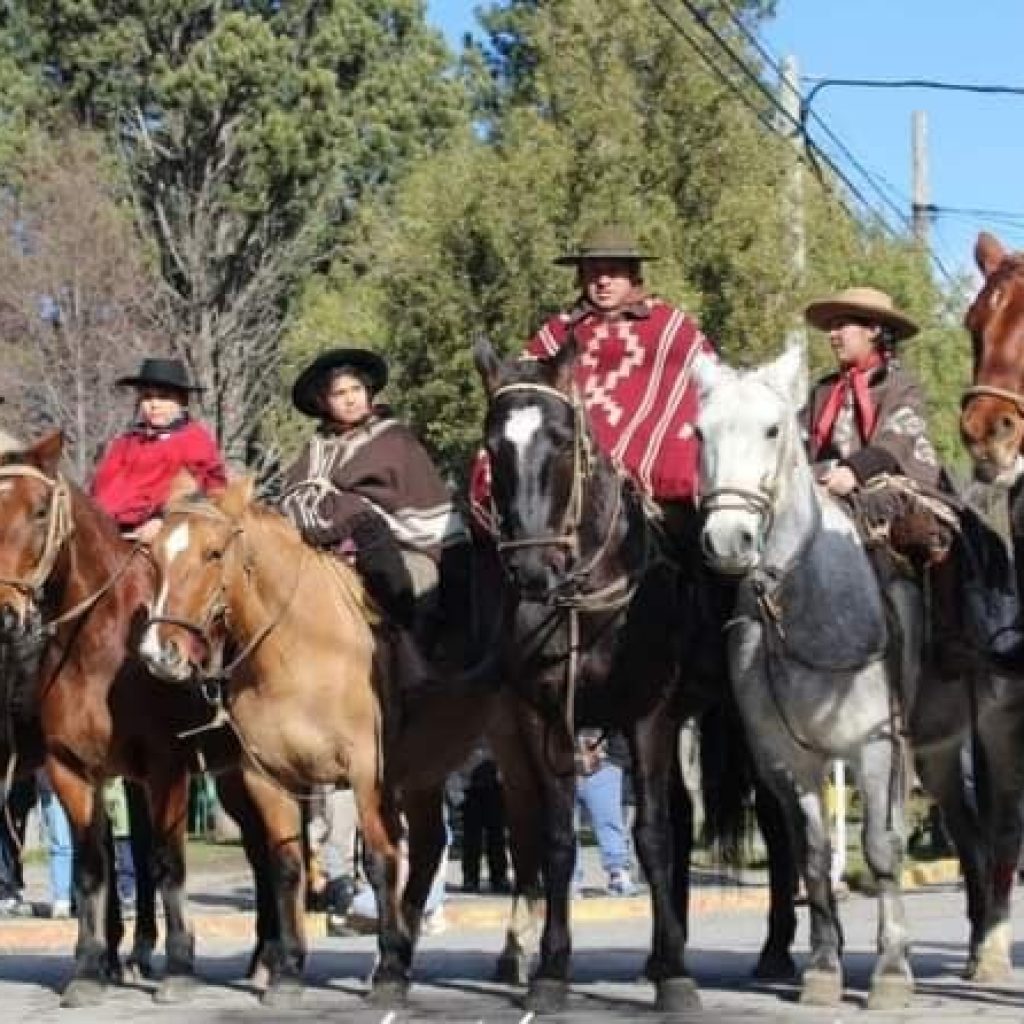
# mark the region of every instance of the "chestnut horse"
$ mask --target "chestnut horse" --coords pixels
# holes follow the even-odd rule
[[[74,878],[79,930],[73,976],[62,997],[65,1006],[95,1003],[107,981],[118,976],[117,947],[123,935],[118,902],[112,891],[107,821],[98,792],[105,779],[119,774],[144,784],[152,817],[151,858],[137,863],[139,898],[133,959],[143,973],[149,973],[156,934],[152,885],[159,886],[166,916],[166,976],[156,995],[163,1002],[186,995],[193,977],[193,939],[186,917],[184,849],[190,746],[177,735],[210,717],[203,701],[160,683],[147,672],[133,650],[155,591],[155,569],[145,550],[121,537],[114,522],[59,470],[63,439],[56,433],[25,450],[0,457],[0,647],[6,658],[3,683],[8,695],[3,758],[11,774],[44,767],[70,820],[76,851]],[[204,743],[209,760],[230,763],[239,756],[231,737],[211,737]],[[236,784],[225,789],[225,803],[239,813],[247,813],[247,798]]]
[[[379,958],[372,977],[371,997],[380,1004],[401,1001],[407,992],[413,951],[425,900],[445,842],[441,803],[443,779],[461,765],[489,721],[499,697],[494,688],[483,689],[467,674],[459,684],[426,682],[410,692],[400,690],[396,636],[378,625],[355,572],[334,556],[307,546],[287,519],[253,502],[251,481],[239,481],[214,498],[173,500],[151,551],[164,580],[139,648],[149,667],[164,680],[186,688],[199,681],[223,686],[222,716],[238,737],[250,770],[266,786],[295,797],[264,821],[274,871],[283,955],[277,990],[298,993],[306,948],[301,902],[303,866],[299,837],[299,800],[313,785],[346,784],[352,787],[364,840],[364,863],[379,906]],[[409,835],[410,875],[401,893],[398,886],[398,849],[404,815]]]

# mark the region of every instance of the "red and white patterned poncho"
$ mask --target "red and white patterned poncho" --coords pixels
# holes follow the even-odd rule
[[[692,375],[698,357],[715,358],[714,350],[691,317],[658,298],[642,298],[608,317],[586,304],[550,318],[527,343],[527,355],[550,359],[573,334],[577,342],[576,379],[598,445],[637,482],[646,494],[663,502],[693,499],[697,485],[698,442],[693,428],[697,413],[697,386]]]

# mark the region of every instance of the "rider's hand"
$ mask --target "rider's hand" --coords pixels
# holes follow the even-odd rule
[[[850,494],[858,485],[856,476],[850,468],[845,466],[836,466],[827,473],[821,480],[822,485],[832,494],[840,497]]]

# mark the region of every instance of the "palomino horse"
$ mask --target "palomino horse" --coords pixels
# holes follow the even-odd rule
[[[0,462],[0,634],[8,661],[4,684],[27,709],[15,731],[14,748],[2,751],[17,772],[44,766],[70,821],[76,845],[75,884],[79,923],[74,975],[63,996],[65,1006],[96,1002],[106,981],[118,974],[117,948],[123,933],[116,898],[111,898],[106,819],[97,792],[106,777],[121,774],[146,784],[155,833],[151,864],[138,864],[140,896],[133,960],[147,973],[156,937],[151,881],[158,884],[166,914],[166,977],[157,994],[162,1001],[184,996],[193,978],[193,940],[185,914],[184,853],[189,748],[176,735],[205,718],[203,702],[174,692],[151,677],[133,654],[134,645],[154,592],[155,570],[143,550],[122,538],[113,522],[60,472],[61,436],[55,433],[24,452],[5,455]]]
[[[393,638],[378,626],[355,572],[332,555],[309,547],[285,518],[253,502],[251,481],[239,481],[211,500],[178,499],[166,510],[165,523],[151,550],[164,580],[138,650],[162,679],[182,686],[223,684],[219,713],[240,741],[248,767],[246,777],[288,798],[278,812],[263,819],[275,880],[281,954],[273,969],[278,1003],[299,992],[306,947],[302,909],[303,892],[298,800],[314,784],[348,784],[353,790],[364,840],[364,862],[379,906],[378,961],[373,974],[371,996],[378,1003],[404,999],[424,903],[445,842],[441,810],[442,780],[464,761],[495,708],[496,690],[483,690],[469,674],[451,682],[423,683],[419,690],[400,692]],[[410,873],[403,890],[398,888],[398,846],[404,816],[409,829]]]
[[[566,346],[550,361],[501,362],[487,341],[480,341],[474,355],[488,398],[484,437],[493,479],[494,541],[516,600],[515,621],[505,643],[506,681],[514,697],[519,731],[538,790],[540,809],[532,828],[539,838],[516,866],[517,891],[529,893],[543,883],[547,906],[538,966],[528,988],[527,1007],[538,1013],[560,1012],[567,999],[571,946],[568,915],[575,846],[573,826],[575,730],[585,726],[622,730],[629,743],[637,795],[636,848],[651,889],[654,936],[645,974],[656,984],[658,1009],[672,1012],[694,1007],[699,999],[684,962],[691,844],[691,804],[681,776],[677,747],[681,723],[719,698],[724,680],[706,667],[684,678],[680,670],[686,652],[695,663],[700,626],[693,614],[692,588],[659,552],[652,525],[635,492],[594,445],[580,398],[573,388],[573,345]],[[780,962],[786,961],[789,938],[782,918]]]
[[[791,828],[811,915],[811,958],[803,977],[802,999],[811,1004],[837,1005],[842,991],[841,932],[830,875],[830,853],[822,795],[828,763],[837,756],[854,760],[864,800],[864,853],[879,887],[879,957],[872,979],[869,1006],[891,1008],[909,1004],[914,982],[907,954],[908,935],[900,888],[905,780],[896,699],[897,685],[912,693],[914,681],[898,674],[915,672],[913,653],[920,649],[922,614],[906,601],[902,666],[893,663],[881,595],[870,563],[847,514],[817,488],[802,445],[796,413],[806,399],[806,371],[803,347],[793,347],[772,364],[743,375],[713,363],[701,369],[701,495],[706,517],[701,540],[710,566],[740,581],[736,613],[729,632],[729,658],[735,692],[762,775],[781,800]]]

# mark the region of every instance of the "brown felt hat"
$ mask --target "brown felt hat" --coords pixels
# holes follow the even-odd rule
[[[602,259],[632,261],[650,261],[658,259],[657,256],[643,252],[632,234],[623,227],[615,225],[607,225],[594,229],[582,238],[576,250],[555,258],[554,263],[558,265],[576,265],[588,259]]]
[[[918,325],[906,315],[895,308],[892,298],[885,292],[875,288],[862,286],[849,288],[811,303],[804,309],[804,317],[810,325],[824,331],[828,330],[837,317],[847,315],[863,319],[890,330],[896,340],[906,340],[920,332]]]

